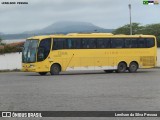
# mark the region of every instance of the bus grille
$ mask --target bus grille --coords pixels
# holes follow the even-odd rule
[[[140,57],[140,60],[143,66],[155,66],[155,57],[153,56],[142,56],[144,57]]]

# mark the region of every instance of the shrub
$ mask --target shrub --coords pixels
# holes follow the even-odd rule
[[[5,45],[3,49],[0,49],[0,54],[11,53],[18,52],[22,52],[22,49],[19,47],[12,46],[6,45]]]

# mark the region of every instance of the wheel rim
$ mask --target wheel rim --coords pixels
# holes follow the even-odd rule
[[[120,71],[124,71],[125,70],[125,66],[124,65],[120,65]]]
[[[131,70],[134,71],[138,70],[137,69],[137,66],[134,64],[131,65]]]
[[[59,66],[60,65],[55,64],[54,63],[51,67],[50,71],[51,75],[58,75],[61,70]]]
[[[54,67],[54,71],[57,73],[59,71],[57,67]]]
[[[126,70],[126,65],[122,63],[120,65],[119,63],[118,70],[120,72],[125,72]]]

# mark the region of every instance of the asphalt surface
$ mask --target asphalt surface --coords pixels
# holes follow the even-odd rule
[[[46,76],[40,76],[36,73],[10,72],[0,73],[0,111],[160,111],[160,69],[142,69],[135,73],[107,73],[107,74],[102,71],[69,72],[61,73],[61,75],[55,76],[50,76],[49,74]],[[124,118],[48,118],[46,119],[67,120],[86,120],[90,119],[99,120],[124,120]],[[126,118],[126,120],[145,120],[149,120],[152,118]],[[153,120],[157,120],[160,118],[153,118]],[[38,119],[42,120],[45,118],[40,118]]]

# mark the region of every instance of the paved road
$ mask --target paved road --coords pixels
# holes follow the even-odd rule
[[[63,73],[58,76],[49,76],[51,75],[44,76],[40,76],[35,73],[26,73],[16,72],[4,73],[0,73],[0,111],[28,111],[35,110],[44,111],[73,111],[77,110],[82,111],[97,111],[95,110],[104,111],[135,111],[137,110],[142,111],[146,110],[150,111],[154,110],[160,111],[160,69],[143,69],[138,71],[138,73],[124,73],[120,74],[116,73],[109,73],[107,74],[102,71],[90,71],[86,73],[78,72]],[[112,119],[120,120],[124,120],[119,118],[99,118],[105,120],[114,120]],[[66,118],[68,120],[80,120],[77,118]],[[64,118],[54,118],[59,120]],[[139,120],[136,117],[135,120]],[[145,120],[145,118],[140,118]],[[128,119],[130,120],[134,118]],[[150,120],[151,118],[147,118]],[[97,120],[98,118],[94,119]]]

